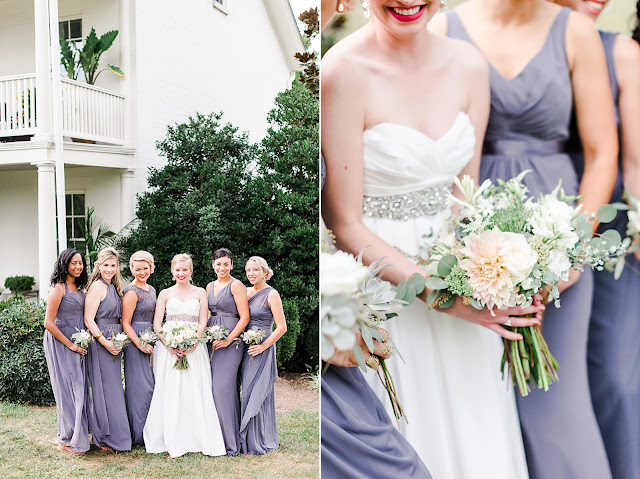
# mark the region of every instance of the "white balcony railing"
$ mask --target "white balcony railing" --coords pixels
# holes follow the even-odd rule
[[[36,121],[35,90],[35,75],[18,75],[16,76],[6,77],[0,78],[0,137],[30,135],[35,133]]]
[[[62,101],[63,135],[83,140],[110,143],[121,144],[125,142],[124,121],[125,97],[117,93],[74,80],[62,79]],[[36,134],[37,114],[35,100],[35,74],[0,78],[0,137],[12,137]]]

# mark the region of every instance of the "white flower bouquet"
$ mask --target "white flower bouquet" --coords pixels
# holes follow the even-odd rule
[[[89,345],[95,341],[93,336],[90,332],[85,329],[80,330],[77,328],[75,328],[77,332],[72,334],[70,338],[75,344],[85,349],[87,349]],[[81,364],[83,364],[84,356],[85,355],[81,355]]]
[[[163,328],[160,332],[164,337],[167,348],[177,349],[184,351],[188,350],[200,342],[206,342],[206,337],[198,334],[198,330],[199,324],[195,322],[177,321],[165,321]],[[185,370],[189,368],[187,356],[183,355],[178,357],[173,367],[179,370]]]
[[[159,338],[151,328],[147,328],[138,336],[140,340],[142,348],[144,348],[148,345],[155,346],[155,345]],[[153,351],[150,355],[150,366],[152,366]]]
[[[365,343],[372,355],[375,349],[374,340],[383,341],[385,336],[376,327],[383,322],[397,315],[397,312],[409,302],[398,299],[389,282],[380,279],[376,276],[386,265],[380,265],[382,259],[376,261],[367,267],[362,264],[362,254],[355,257],[342,251],[338,251],[333,254],[322,253],[320,258],[321,282],[321,355],[323,360],[329,360],[338,351],[352,351],[359,366],[365,374],[367,370],[362,350],[356,342],[356,333],[360,332]],[[384,360],[380,360],[381,371],[376,372],[388,393],[396,420],[403,416],[402,408],[398,400],[393,381]],[[389,339],[387,343],[390,353],[397,352]],[[405,287],[402,282],[398,287]]]
[[[215,325],[215,324],[205,329],[204,333],[208,341],[212,342],[220,340],[226,340],[229,334],[229,329],[222,325]],[[210,356],[210,361],[212,358],[215,350],[212,346],[212,350]]]
[[[478,309],[501,310],[516,306],[531,306],[535,294],[547,294],[560,306],[558,283],[562,280],[568,281],[570,268],[581,269],[586,265],[601,271],[608,257],[619,252],[622,238],[616,230],[608,230],[596,237],[586,215],[580,213],[581,206],[573,206],[576,197],[566,197],[560,185],[550,194],[541,195],[536,201],[528,195],[528,189],[522,182],[526,171],[511,180],[493,185],[488,179],[478,188],[468,176],[454,181],[464,196],[464,201],[450,195],[450,201],[461,206],[459,216],[452,217],[437,239],[426,263],[427,274],[426,287],[432,290],[427,301],[430,307],[446,308],[451,306],[458,296]],[[523,336],[523,341],[504,340],[505,347],[502,363],[503,376],[507,363],[521,395],[526,396],[530,391],[530,384],[548,391],[550,382],[558,379],[556,370],[560,367],[549,350],[538,326],[511,328]],[[606,204],[598,212],[598,218],[602,223],[610,222],[615,216],[615,208]]]
[[[245,331],[240,335],[242,341],[249,346],[258,345],[262,343],[266,336],[266,331],[258,328],[257,326],[253,326],[252,328]],[[253,365],[253,358],[254,357],[250,356],[250,364]]]
[[[127,334],[123,332],[117,333],[116,330],[112,330],[110,339],[115,347],[121,351],[131,342]],[[117,355],[116,355],[111,359],[114,363]]]

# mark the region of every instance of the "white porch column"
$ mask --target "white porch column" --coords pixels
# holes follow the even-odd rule
[[[35,42],[36,98],[37,130],[36,135],[31,139],[34,141],[49,142],[53,141],[52,109],[50,48],[49,41],[49,25],[48,0],[34,0]]]
[[[130,0],[120,0],[119,5],[119,16],[120,26],[119,30],[120,56],[120,64],[119,66],[124,73],[124,78],[120,79],[122,88],[121,93],[125,96],[124,105],[124,116],[123,121],[125,146],[129,146],[133,144],[133,136],[132,127],[133,123],[132,118],[131,79],[133,75],[131,57],[132,44],[131,37],[131,7]]]
[[[41,298],[46,298],[49,290],[49,282],[57,256],[56,231],[55,172],[55,164],[52,160],[33,163],[37,166],[38,176],[38,264],[38,285]]]
[[[122,228],[135,218],[135,204],[134,181],[134,170],[127,170],[121,173],[121,216]]]

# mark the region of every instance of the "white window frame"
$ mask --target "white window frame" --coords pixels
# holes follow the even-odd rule
[[[84,41],[84,23],[82,15],[72,15],[70,16],[60,17],[58,23],[59,24],[64,22],[68,22],[69,34],[71,33],[70,21],[75,20],[80,20],[82,24],[81,28],[80,37],[78,38],[69,38],[68,41],[73,41],[77,43]]]
[[[73,214],[73,205],[71,212],[67,211],[65,220],[71,217],[72,229],[73,225],[74,218],[83,218],[83,221],[86,216],[87,209],[86,204],[86,190],[70,190],[65,192],[65,202],[67,195],[83,195],[85,200],[84,211],[82,216],[76,215]],[[83,241],[86,239],[83,237],[72,237],[71,232],[67,232],[68,236],[67,241]]]
[[[228,6],[228,0],[211,0],[212,2],[213,7],[217,9],[226,15],[230,14],[229,13]]]

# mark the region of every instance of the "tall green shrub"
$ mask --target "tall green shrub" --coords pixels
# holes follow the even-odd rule
[[[21,301],[15,301],[0,312],[0,399],[39,405],[48,405],[55,403],[49,378],[43,346],[45,304],[38,305]]]

